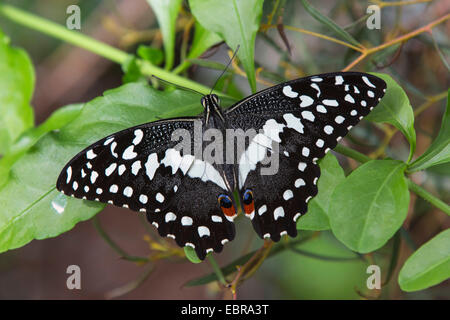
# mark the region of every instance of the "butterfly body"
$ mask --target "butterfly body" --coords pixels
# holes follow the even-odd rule
[[[296,220],[307,211],[308,202],[318,193],[317,187],[320,171],[317,161],[336,145],[340,139],[378,104],[386,89],[384,81],[374,76],[362,73],[351,72],[323,74],[290,81],[264,90],[244,99],[224,111],[216,95],[207,95],[200,99],[205,111],[198,117],[178,118],[147,123],[115,133],[93,144],[74,157],[62,170],[57,183],[58,190],[78,198],[109,203],[136,211],[146,212],[148,220],[157,228],[160,235],[173,238],[179,246],[192,246],[201,260],[211,251],[221,252],[224,244],[235,237],[234,219],[239,211],[233,193],[237,188],[241,212],[250,219],[256,232],[260,237],[279,241],[282,235],[297,236]],[[190,139],[175,139],[177,133],[187,135]],[[180,149],[180,140],[186,144]]]

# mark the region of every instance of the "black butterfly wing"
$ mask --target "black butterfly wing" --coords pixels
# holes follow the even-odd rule
[[[57,189],[67,195],[82,199],[98,201],[128,208],[135,211],[147,212],[147,219],[157,228],[160,235],[174,238],[178,245],[194,247],[200,259],[204,259],[207,251],[221,251],[225,242],[234,238],[234,224],[224,216],[217,201],[218,194],[229,194],[217,167],[195,158],[192,151],[185,153],[175,147],[180,141],[171,138],[176,129],[184,129],[186,133],[193,137],[194,123],[198,118],[165,120],[149,123],[123,130],[98,141],[85,149],[68,162],[61,172],[57,182]]]
[[[386,87],[385,82],[377,77],[363,73],[349,72],[317,75],[288,82],[269,88],[246,99],[229,108],[226,114],[232,126],[246,130],[254,128],[260,131],[246,146],[247,150],[238,160],[239,190],[242,198],[247,189],[252,190],[254,201],[254,212],[247,210],[257,233],[262,237],[269,237],[276,241],[280,240],[280,234],[296,235],[295,222],[299,216],[306,213],[308,201],[317,194],[317,181],[320,175],[320,170],[316,162],[337,145],[338,141],[355,125],[375,107],[384,94]],[[261,175],[262,161],[273,152],[277,152],[279,161],[278,170],[272,175]]]

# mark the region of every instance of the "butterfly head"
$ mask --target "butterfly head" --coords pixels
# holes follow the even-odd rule
[[[217,106],[218,107],[220,103],[219,97],[215,94],[209,94],[202,97],[201,102],[202,105],[205,110],[211,109],[213,106]]]

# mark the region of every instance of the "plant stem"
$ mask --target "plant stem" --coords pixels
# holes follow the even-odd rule
[[[120,247],[114,242],[104,230],[101,226],[96,215],[92,219],[94,226],[99,234],[111,248],[119,254],[123,259],[134,262],[149,262],[149,259],[145,257],[130,256]]]
[[[69,30],[63,26],[41,17],[34,15],[12,6],[4,4],[0,4],[0,14],[17,23],[29,28],[43,33],[85,49],[104,57],[114,62],[122,64],[131,56],[125,52],[96,40],[79,32]]]
[[[16,7],[4,4],[0,4],[0,14],[14,22],[29,28],[77,46],[99,55],[116,63],[121,64],[135,56],[85,35],[79,32],[70,30],[61,25],[44,18],[35,15],[24,11]],[[203,94],[210,93],[210,88],[191,80],[177,75],[153,65],[147,61],[137,59],[137,64],[143,74],[149,76],[153,75],[179,86],[186,87],[197,91]]]
[[[442,23],[450,18],[450,14],[447,14],[436,20],[426,25],[403,35],[377,46],[369,48],[365,48],[361,51],[361,55],[348,65],[341,71],[347,71],[351,69],[368,56],[374,53],[396,44],[406,41],[420,34],[425,32],[429,32],[436,26]]]
[[[356,160],[362,163],[368,162],[368,161],[372,160],[371,158],[353,149],[338,144],[335,148],[334,150],[339,153]]]
[[[227,285],[228,284],[221,269],[214,258],[210,255],[207,255],[208,260],[212,267],[218,279],[223,285]]]
[[[407,181],[408,183],[408,188],[422,198],[429,202],[436,207],[441,210],[448,215],[450,215],[450,206],[445,203],[412,181],[408,179]]]

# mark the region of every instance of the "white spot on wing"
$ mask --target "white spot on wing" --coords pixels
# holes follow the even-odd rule
[[[339,115],[339,116],[336,117],[335,120],[336,123],[341,124],[343,123],[345,119],[344,117]]]
[[[99,175],[98,174],[96,171],[92,171],[91,173],[90,180],[92,184],[94,184]]]
[[[288,97],[292,98],[296,98],[298,95],[298,93],[293,91],[292,92],[292,87],[288,85],[283,87],[283,94]]]
[[[295,187],[298,188],[307,184],[305,182],[302,178],[298,178],[295,182]]]
[[[191,155],[184,155],[182,158],[182,160],[179,166],[180,170],[183,172],[184,176],[190,168],[193,163],[195,158]]]
[[[203,175],[201,179],[206,182],[206,181],[210,181],[214,183],[220,187],[225,190],[227,189],[225,182],[223,178],[220,174],[209,162],[205,162],[205,170]]]
[[[193,223],[193,219],[191,217],[187,216],[183,216],[181,220],[181,224],[184,226],[191,226]]]
[[[198,233],[200,237],[206,236],[210,236],[210,231],[208,227],[204,226],[199,226],[198,229]]]
[[[314,102],[314,100],[310,97],[306,95],[301,95],[300,98],[301,100],[300,107],[307,107],[313,104]]]
[[[134,131],[135,137],[132,142],[135,145],[139,144],[142,140],[143,136],[143,131],[141,129],[137,129]]]
[[[205,168],[206,164],[204,161],[197,159],[195,159],[194,162],[190,168],[187,173],[191,178],[201,178],[203,175],[205,171]]]
[[[363,81],[370,87],[375,88],[376,86],[372,84],[366,76],[362,76]]]
[[[312,112],[308,111],[303,111],[301,114],[304,119],[305,117],[305,119],[310,121],[313,122],[315,121],[315,117]]]
[[[328,125],[327,124],[324,128],[324,132],[329,135],[331,135],[333,133],[334,129],[332,126]]]
[[[347,94],[344,99],[344,100],[349,102],[351,103],[355,103],[355,101],[353,97],[349,94]]]
[[[270,120],[267,120],[263,127],[263,133],[268,137],[277,142],[281,142],[279,135],[282,132],[285,125],[277,122],[273,119],[268,119]]]
[[[284,114],[283,117],[287,124],[287,127],[295,130],[298,132],[303,134],[304,132],[303,128],[304,128],[303,124],[302,124],[300,119],[296,117],[291,113],[286,113],[288,114]]]
[[[324,104],[328,106],[338,107],[337,106],[339,105],[337,100],[333,99],[325,99],[321,102]]]
[[[87,159],[92,159],[96,157],[97,155],[93,152],[92,148],[91,150],[87,151],[86,155]]]
[[[321,92],[320,88],[319,87],[316,83],[312,83],[311,86],[311,87],[318,91],[317,96],[318,97],[320,96]]]
[[[176,219],[176,215],[172,212],[168,212],[165,216],[165,221],[166,223],[171,221],[175,221]]]
[[[114,141],[111,145],[110,147],[111,153],[113,156],[117,158],[118,156],[118,155],[115,151],[115,147],[117,146],[117,142]]]
[[[166,167],[171,166],[172,170],[172,174],[175,174],[179,167],[182,160],[182,158],[179,151],[175,150],[177,149],[169,148],[171,149],[167,149],[165,153],[165,157],[161,160],[161,163],[165,165]]]
[[[310,153],[310,152],[309,148],[305,147],[303,147],[302,151],[302,155],[306,157],[308,157]]]
[[[165,198],[162,194],[158,192],[156,195],[155,199],[159,202],[161,203],[164,202]]]
[[[146,204],[148,200],[148,197],[146,195],[142,194],[139,196],[139,200],[142,204]]]
[[[133,193],[133,189],[131,187],[127,186],[124,190],[123,193],[125,196],[130,197],[131,197]]]
[[[323,114],[327,113],[327,112],[326,108],[322,105],[317,105],[316,110],[321,113],[325,113]]]
[[[141,168],[141,161],[138,160],[134,162],[131,167],[132,174],[137,175],[139,171]]]
[[[298,169],[303,172],[304,172],[304,171],[306,168],[307,164],[303,162],[299,162]]]
[[[318,139],[316,142],[316,146],[320,148],[322,148],[324,145],[324,140],[322,139]]]
[[[268,206],[264,205],[262,206],[258,209],[258,213],[260,216],[266,212],[267,211],[267,207]]]
[[[70,165],[66,170],[67,175],[66,184],[68,184],[70,182],[72,174],[72,169]]]
[[[118,173],[120,176],[125,172],[126,168],[127,167],[123,164],[121,164],[118,169]]]
[[[122,155],[122,158],[126,160],[129,160],[134,158],[138,155],[136,154],[138,153],[134,152],[134,145],[130,145],[130,146],[126,148]]]
[[[104,144],[105,146],[111,143],[114,139],[114,137],[112,137],[108,139],[104,142],[103,146]]]
[[[279,206],[281,207],[277,207],[274,211],[274,219],[276,220],[281,217],[284,217],[285,213],[283,207]]]
[[[285,201],[286,199],[286,201],[292,198],[294,197],[292,196],[294,196],[292,191],[288,189],[283,193],[283,197]]]
[[[145,162],[146,173],[150,180],[152,180],[156,171],[160,164],[158,161],[158,158],[156,153],[153,153],[149,155],[146,164]]]
[[[110,176],[114,171],[116,169],[117,165],[116,163],[113,163],[105,169],[105,174],[106,176]]]

